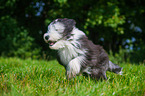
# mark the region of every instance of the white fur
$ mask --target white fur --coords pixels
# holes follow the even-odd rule
[[[79,39],[82,35],[85,35],[85,33],[78,29],[79,28],[74,27],[71,34],[73,34],[74,39],[73,37],[74,41],[75,40]]]
[[[74,58],[75,58],[80,54],[85,55],[86,50],[85,52],[85,50],[78,49],[72,45],[69,41],[64,41],[63,43],[65,44],[63,45],[64,47],[58,50],[58,52],[60,56],[61,62],[62,60],[65,65],[66,65]]]
[[[61,38],[63,37],[61,36],[63,35],[59,34],[63,32],[65,28],[63,24],[58,22],[54,24],[50,24],[48,27],[48,32],[45,34],[49,35],[50,38],[48,39],[51,41],[56,41]]]
[[[60,39],[62,38],[62,35],[60,33],[64,31],[64,26],[63,24],[58,22],[59,23],[51,24],[48,26],[48,32],[44,34],[44,38],[46,36],[49,35],[50,38],[48,39],[51,41],[58,41],[52,46],[49,47],[52,49],[58,50],[58,54],[60,55],[60,59],[63,64],[65,64],[66,68],[67,76],[69,78],[75,77],[76,75],[80,73],[81,63],[85,62],[85,56],[86,50],[84,49],[77,48],[77,46],[81,46],[80,42],[78,42],[78,39],[83,35],[85,35],[85,33],[84,33],[78,29],[74,27],[71,34],[73,35],[67,40]],[[83,71],[88,73],[88,67],[87,69]],[[43,39],[47,42],[49,41],[44,39]]]
[[[72,44],[76,46],[81,44],[76,40],[78,39],[83,35],[85,35],[83,32],[76,28],[73,29],[72,32],[73,35],[69,38],[67,42],[66,40],[57,40],[63,37],[60,36],[62,35],[58,36],[57,37],[58,33],[57,31],[56,34],[53,30],[53,33],[50,25],[50,29],[51,29],[48,33],[44,34],[44,38],[46,34],[47,36],[49,33],[50,38],[48,39],[52,41],[58,41],[52,46],[49,47],[52,49],[58,50],[68,46],[71,46],[69,48],[73,49],[74,50],[75,50],[72,45]],[[58,27],[62,26],[61,23]],[[71,40],[70,42],[69,40]]]
[[[88,74],[91,74],[90,70],[91,68],[92,67],[88,67],[82,70],[82,72],[84,72]]]
[[[84,61],[84,56],[79,56],[71,60],[67,66],[66,71],[67,69],[67,77],[70,78],[74,77],[80,73],[81,63],[82,62]]]
[[[73,39],[74,40],[68,41],[64,40],[60,40],[60,42],[58,41],[59,44],[56,43],[57,46],[55,46],[54,44],[53,47],[58,48],[57,45],[58,47],[59,46],[60,47],[58,51],[58,52],[60,56],[60,60],[64,63],[62,64],[66,64],[64,65],[68,67],[66,68],[67,72],[67,77],[70,78],[74,77],[75,76],[80,73],[81,63],[84,62],[86,50],[84,49],[79,49],[76,47],[74,46],[80,45],[78,41],[76,40],[82,35],[86,35],[81,31],[80,31],[77,29],[76,29],[72,31],[72,34],[75,34],[71,36],[74,36],[69,38]]]
[[[53,45],[52,47],[54,48],[55,46],[56,49],[59,48],[58,52],[59,52],[60,57],[62,60],[64,64],[68,64],[72,58],[74,58],[78,56],[78,54],[80,54],[85,55],[86,51],[85,49],[79,49],[76,47],[74,47],[81,44],[76,40],[80,38],[77,36],[84,35],[84,33],[82,34],[80,30],[79,32],[77,28],[77,30],[73,30],[72,33],[73,34],[75,34],[72,36],[74,37],[69,37],[74,39],[69,41],[64,40],[60,40]],[[73,33],[78,33],[76,34]],[[81,35],[78,35],[79,34]]]
[[[52,49],[58,50],[64,48],[66,45],[66,41],[62,40],[60,40],[56,42],[53,46],[48,46]]]

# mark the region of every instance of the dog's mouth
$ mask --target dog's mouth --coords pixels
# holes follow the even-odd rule
[[[56,42],[57,41],[48,41],[49,46],[53,46]]]

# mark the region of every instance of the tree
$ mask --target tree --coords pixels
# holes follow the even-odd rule
[[[53,20],[57,18],[71,18],[76,20],[77,24],[76,26],[87,34],[89,38],[90,39],[96,44],[104,45],[102,46],[108,51],[112,50],[114,53],[119,51],[120,48],[122,48],[134,51],[134,50],[141,54],[145,50],[144,46],[145,42],[145,29],[144,25],[145,19],[144,20],[145,12],[145,1],[143,0],[118,0],[120,1],[112,0],[108,1],[104,0],[88,0],[90,1],[84,0],[30,0],[24,1],[20,0],[1,0],[0,3],[0,13],[1,11],[0,18],[8,16],[16,21],[17,28],[15,26],[16,30],[18,27],[22,27],[27,30],[29,36],[31,36],[34,40],[33,46],[42,47],[42,49],[46,52],[51,52],[48,48],[48,46],[44,43],[43,39],[43,35],[47,30],[47,25]],[[2,28],[5,26],[1,23],[0,27]],[[1,31],[0,35],[2,36],[2,34],[7,34]],[[12,23],[13,22],[9,22],[9,24]],[[11,32],[10,30],[8,34]]]

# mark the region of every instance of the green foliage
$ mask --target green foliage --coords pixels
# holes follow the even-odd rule
[[[132,61],[130,60],[131,58],[130,59],[131,56],[127,50],[120,48],[120,49],[118,53],[114,53],[114,55],[112,51],[109,52],[109,57],[110,61],[114,62],[115,64],[128,63],[126,62],[130,63]]]
[[[16,56],[24,58],[29,57],[31,57],[35,54],[36,55],[38,55],[40,50],[39,48],[35,49],[35,47],[32,51],[33,43],[34,39],[32,37],[28,36],[28,31],[23,27],[19,27],[16,20],[8,16],[4,16],[0,18],[0,30],[1,28],[0,37],[0,46],[1,46],[0,50],[0,54],[6,56]]]
[[[130,58],[132,62],[144,62],[145,64],[145,46],[141,44],[138,48],[134,49],[136,50],[132,52],[130,52]]]
[[[71,80],[66,80],[65,77],[65,72],[64,68],[60,65],[58,64],[56,60],[50,61],[41,61],[29,59],[24,60],[17,58],[0,58],[0,95],[5,96],[17,96],[21,95],[28,96],[33,96],[40,95],[40,96],[44,95],[49,96],[49,95],[54,96],[75,96],[80,96],[80,94],[83,96],[88,96],[86,95],[93,96],[113,96],[111,95],[120,96],[143,96],[145,91],[145,75],[144,77],[145,71],[144,72],[145,65],[143,64],[138,65],[122,63],[119,65],[123,67],[123,74],[122,76],[109,72],[107,72],[107,76],[108,80],[106,81],[95,81],[90,79],[92,78],[82,76],[78,76],[75,78]]]
[[[66,0],[54,0],[55,2],[59,2],[60,4],[65,3],[68,1]]]
[[[143,61],[145,57],[144,54],[145,37],[144,39],[145,31],[145,11],[144,0],[130,0],[132,1],[124,0],[119,1],[117,0],[108,0],[110,1],[101,0],[45,0],[0,0],[0,45],[1,46],[0,50],[0,54],[4,54],[8,56],[32,57],[37,58],[41,56],[43,58],[43,53],[47,53],[45,57],[52,57],[52,52],[48,47],[43,40],[43,34],[47,31],[47,27],[50,22],[57,18],[70,18],[75,19],[77,23],[76,26],[80,29],[86,33],[90,40],[97,44],[103,45],[106,51],[112,50],[114,55],[120,50],[120,46],[122,49],[127,49],[127,51],[134,55],[129,55],[129,58],[136,61]],[[131,43],[127,43],[126,40],[132,40],[131,37],[135,38],[135,41]],[[131,52],[126,46],[132,46]],[[134,56],[134,59],[131,58]]]
[[[115,63],[118,64],[123,63],[127,63],[125,62],[130,63],[145,63],[145,58],[144,53],[145,55],[145,49],[144,45],[140,45],[140,48],[138,49],[135,50],[137,51],[129,50],[128,50],[120,48],[119,52],[115,53],[112,52],[114,51],[110,51],[109,54],[109,59]]]
[[[123,25],[125,22],[125,16],[120,14],[120,10],[118,6],[116,6],[118,5],[112,2],[106,2],[108,3],[103,5],[98,3],[102,3],[103,2],[98,2],[96,6],[95,3],[93,7],[92,5],[92,7],[88,12],[88,16],[86,21],[85,28],[89,27],[87,26],[93,26],[91,27],[95,26],[102,25],[105,27],[109,27],[113,28],[113,30],[119,34],[123,34],[124,32],[123,28],[121,27],[119,27],[119,25]]]

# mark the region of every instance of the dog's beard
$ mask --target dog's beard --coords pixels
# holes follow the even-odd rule
[[[57,41],[48,41],[49,46],[53,46]]]
[[[63,40],[57,40],[59,41],[51,42],[50,40],[49,46],[51,49],[58,50],[64,48],[66,45],[67,47],[67,41]]]

